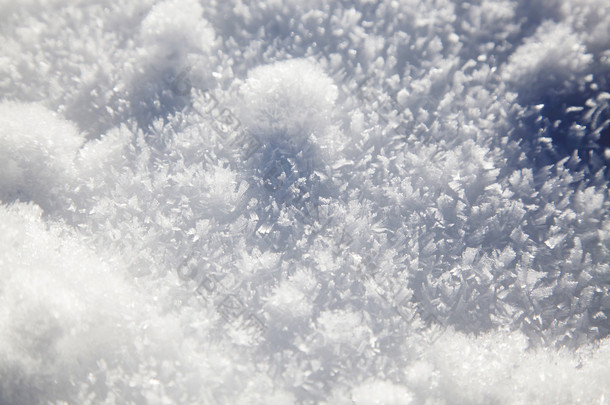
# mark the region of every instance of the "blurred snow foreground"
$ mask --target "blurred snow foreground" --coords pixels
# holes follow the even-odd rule
[[[607,404],[610,400],[610,198],[608,186],[610,153],[610,4],[607,0],[455,1],[450,0],[203,2],[191,0],[151,1],[0,1],[0,404]]]

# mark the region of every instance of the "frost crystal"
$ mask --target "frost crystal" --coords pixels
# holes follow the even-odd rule
[[[0,404],[524,404],[598,404],[610,398],[610,50],[610,4],[607,0],[519,1],[506,0],[302,1],[183,0],[5,1],[0,1],[0,355]]]

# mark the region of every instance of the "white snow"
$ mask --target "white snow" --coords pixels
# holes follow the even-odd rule
[[[0,107],[0,200],[9,202],[18,199],[25,201],[33,201],[46,208],[53,203],[55,194],[61,192],[65,183],[72,182],[75,175],[75,161],[77,152],[85,140],[73,123],[64,119],[41,105],[10,102],[3,102]]]
[[[0,2],[0,404],[537,404],[606,404],[610,395],[610,32],[610,7],[605,0],[466,1],[429,0],[339,2],[150,0],[41,1]]]

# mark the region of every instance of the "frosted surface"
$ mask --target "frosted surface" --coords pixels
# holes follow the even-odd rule
[[[606,404],[610,401],[610,170],[610,3],[606,0],[546,0],[240,1],[150,0],[0,1],[0,404]]]

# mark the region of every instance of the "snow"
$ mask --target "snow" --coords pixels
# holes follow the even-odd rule
[[[71,182],[75,175],[75,159],[80,146],[84,143],[84,139],[74,124],[58,116],[43,106],[36,104],[23,104],[11,102],[3,102],[0,106],[0,182],[1,186],[0,197],[4,201],[11,201],[18,199],[34,201],[43,206],[53,203],[55,193],[61,192],[62,183]]]
[[[578,74],[586,70],[593,60],[593,55],[589,54],[584,44],[580,43],[579,37],[568,25],[549,22],[545,22],[537,29],[538,30],[510,55],[508,63],[503,67],[503,76],[505,80],[518,82],[524,86],[537,86],[540,81],[544,82],[550,76],[556,80],[566,79],[571,75]]]
[[[610,396],[610,170],[610,8],[605,0],[468,1],[429,0],[336,2],[151,0],[35,1],[0,2],[0,321],[0,404],[270,404],[573,404],[605,404]]]

